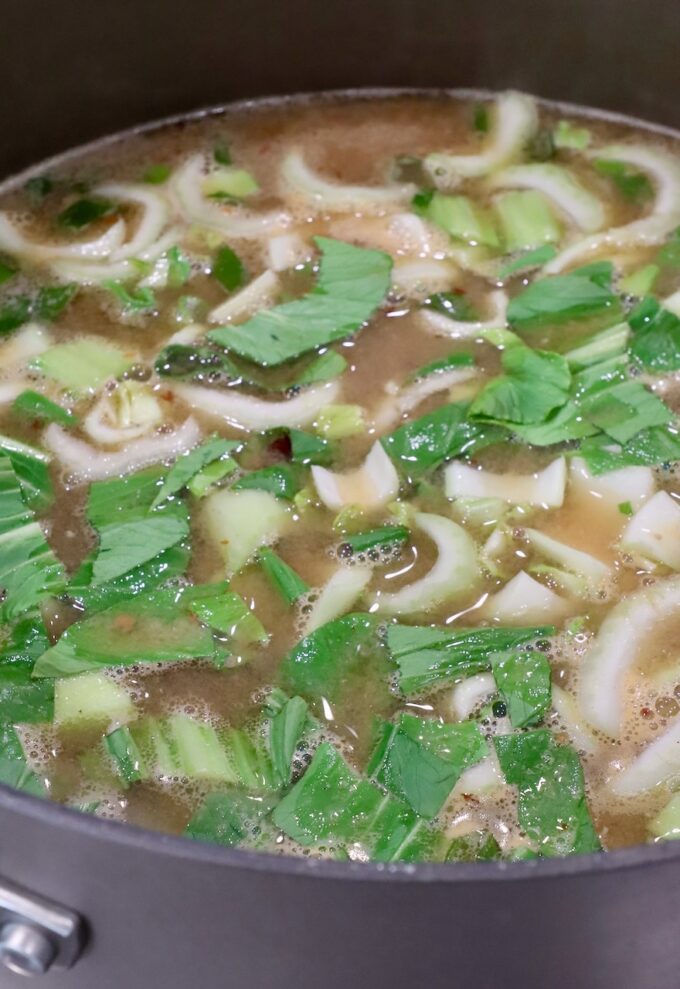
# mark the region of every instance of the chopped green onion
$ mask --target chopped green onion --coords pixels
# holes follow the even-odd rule
[[[150,184],[162,184],[168,179],[172,171],[170,166],[166,164],[155,164],[157,165],[150,166],[144,173],[142,177],[143,181]]]
[[[82,198],[74,202],[61,212],[57,219],[59,226],[74,231],[82,229],[110,214],[114,211],[116,205],[106,198]]]
[[[286,563],[268,546],[259,550],[258,559],[264,572],[274,585],[288,605],[294,604],[298,599],[309,591],[309,585]]]
[[[404,526],[385,526],[348,536],[343,542],[342,546],[349,546],[352,553],[360,553],[368,550],[390,546],[396,543],[406,542],[410,536],[410,530]]]
[[[31,418],[58,423],[65,426],[75,426],[79,420],[72,412],[35,391],[29,389],[24,391],[17,397],[12,405],[12,412]]]
[[[212,275],[227,292],[231,292],[243,285],[246,278],[246,272],[240,259],[233,249],[225,245],[218,250],[212,265]]]

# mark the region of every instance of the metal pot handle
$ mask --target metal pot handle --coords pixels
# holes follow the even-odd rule
[[[0,877],[0,963],[16,974],[31,976],[45,975],[48,971],[68,969],[74,964],[80,955],[84,944],[84,925],[80,917],[72,911],[41,896],[28,891]]]

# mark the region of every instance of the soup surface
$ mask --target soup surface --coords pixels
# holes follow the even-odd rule
[[[0,622],[0,781],[92,814],[226,845],[363,861],[511,859],[581,853],[680,836],[680,556],[680,390],[680,148],[670,136],[586,115],[568,116],[518,93],[477,101],[422,96],[268,104],[195,118],[75,153],[9,182],[0,196]]]

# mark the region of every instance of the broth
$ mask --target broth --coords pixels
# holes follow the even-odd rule
[[[518,858],[579,853],[678,836],[680,821],[675,733],[680,730],[680,484],[675,392],[680,361],[680,249],[680,150],[673,138],[592,116],[569,116],[513,93],[479,103],[443,96],[316,100],[247,107],[152,129],[73,154],[7,183],[0,198],[0,398],[3,514],[0,548],[4,642],[0,663],[1,780],[90,813],[188,837],[282,853],[382,861]]]

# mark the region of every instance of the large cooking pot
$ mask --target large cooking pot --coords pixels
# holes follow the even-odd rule
[[[16,968],[48,969],[43,984],[56,989],[376,989],[477,986],[499,989],[676,989],[680,980],[680,845],[635,848],[606,855],[521,863],[377,866],[276,858],[204,845],[96,820],[0,787],[0,954]],[[242,97],[352,86],[511,86],[680,126],[675,45],[677,5],[673,0],[539,0],[417,0],[320,2],[316,0],[249,0],[248,4],[177,0],[5,0],[0,11],[0,176],[85,140],[159,116]],[[22,979],[0,966],[0,987],[22,985]]]

